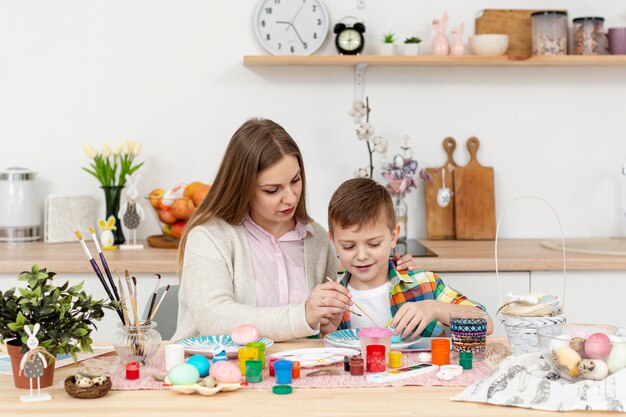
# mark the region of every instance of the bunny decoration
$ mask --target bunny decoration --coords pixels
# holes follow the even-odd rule
[[[50,400],[52,397],[47,393],[41,393],[40,388],[40,377],[44,374],[44,370],[48,365],[45,355],[52,357],[44,348],[39,346],[39,341],[36,336],[40,328],[40,323],[35,323],[32,332],[28,326],[24,326],[24,330],[28,336],[27,343],[29,350],[23,357],[20,363],[20,376],[23,371],[25,376],[29,378],[30,391],[30,395],[20,395],[21,402],[29,402]],[[37,377],[37,394],[33,395],[33,379]]]
[[[139,195],[137,185],[141,176],[137,175],[134,180],[130,175],[126,174],[126,178],[127,188],[126,193],[127,201],[122,206],[118,214],[126,229],[132,230],[132,244],[122,245],[119,247],[122,249],[143,249],[144,245],[136,243],[136,230],[139,225],[145,218],[145,213],[138,201]]]
[[[451,55],[460,56],[465,54],[465,47],[463,41],[464,23],[461,23],[457,29],[452,31],[455,36],[454,40],[451,47]]]
[[[102,232],[100,236],[100,241],[102,246],[102,250],[112,250],[117,248],[114,245],[114,237],[113,230],[117,230],[116,223],[116,218],[111,214],[107,220],[101,219],[98,220],[98,226],[101,228]]]
[[[437,33],[434,38],[432,44],[432,54],[437,55],[444,56],[449,54],[450,48],[450,44],[448,39],[445,33],[448,21],[448,15],[446,10],[443,15],[441,20],[433,19],[433,26]]]

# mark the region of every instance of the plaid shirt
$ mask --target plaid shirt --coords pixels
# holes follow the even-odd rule
[[[389,279],[389,300],[392,318],[405,302],[418,302],[424,300],[435,300],[446,303],[475,306],[485,311],[485,307],[478,303],[470,300],[457,291],[445,285],[441,278],[434,273],[422,270],[416,271],[398,271],[390,260],[388,273]],[[445,336],[444,325],[437,320],[433,320],[422,333],[422,337],[436,337]],[[339,329],[351,329],[350,314],[348,310],[342,318]],[[351,274],[346,270],[340,282],[342,286],[347,287]]]

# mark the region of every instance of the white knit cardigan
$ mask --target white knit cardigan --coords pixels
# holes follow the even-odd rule
[[[186,243],[179,298],[177,330],[172,340],[199,335],[229,335],[235,327],[241,324],[252,324],[259,329],[261,335],[277,342],[317,334],[320,328],[311,328],[306,320],[304,303],[271,307],[256,307],[256,287],[248,242],[243,226],[234,226],[216,218],[207,223],[193,228],[190,232]],[[316,285],[321,284],[326,276],[336,278],[338,262],[335,252],[326,232],[319,224],[312,222],[314,232],[304,237],[305,270],[309,295]]]

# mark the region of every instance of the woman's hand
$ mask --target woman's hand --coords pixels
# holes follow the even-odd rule
[[[418,269],[414,260],[412,255],[407,253],[403,256],[396,252],[393,259],[398,270],[406,270],[410,271]]]
[[[407,302],[401,306],[393,318],[390,325],[395,329],[395,334],[399,335],[403,338],[419,336],[429,323],[438,318],[437,311],[439,302],[435,300],[424,300],[417,302]]]
[[[335,315],[341,316],[351,304],[351,296],[349,292],[346,288],[335,282],[326,282],[315,287],[305,304],[305,311],[307,322],[311,328],[317,327],[321,322],[323,318]]]
[[[344,314],[333,314],[328,317],[323,317],[320,322],[320,333],[323,335],[331,333],[337,330]]]

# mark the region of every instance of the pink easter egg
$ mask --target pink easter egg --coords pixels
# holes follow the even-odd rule
[[[209,375],[215,378],[218,382],[223,383],[237,383],[241,382],[242,378],[242,374],[239,368],[234,364],[227,361],[220,361],[212,364],[210,368]]]
[[[255,326],[246,324],[236,327],[232,332],[231,337],[234,342],[240,345],[245,345],[249,343],[257,341],[259,337],[259,331]]]
[[[602,359],[606,357],[610,351],[612,346],[609,338],[606,334],[602,333],[594,333],[589,336],[585,342],[584,347],[585,354],[589,357],[595,359]]]

